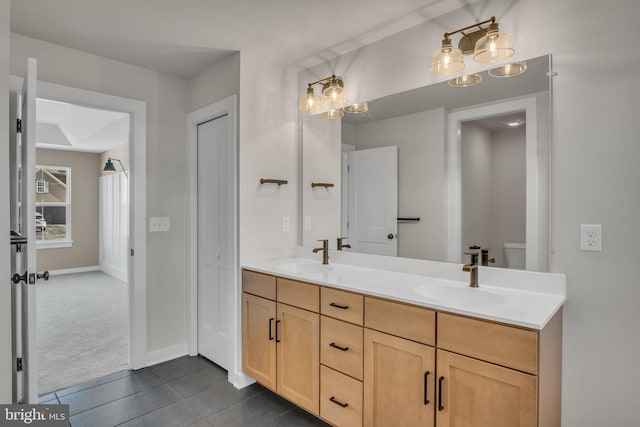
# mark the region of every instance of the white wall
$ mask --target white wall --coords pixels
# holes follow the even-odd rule
[[[289,72],[265,59],[255,55],[243,52],[240,56],[240,93],[239,154],[240,262],[251,259],[278,255],[296,245],[298,221],[300,214],[298,210],[299,154],[297,134],[298,125],[297,102],[291,102],[295,97],[295,73]],[[288,185],[259,184],[260,178],[275,178],[289,180]],[[281,231],[282,216],[290,216],[290,230],[287,234]]]
[[[398,223],[398,256],[436,260],[446,260],[446,224],[444,215],[445,147],[445,109],[439,108],[433,110],[362,124],[355,126],[357,150],[394,145],[398,146],[398,217],[421,217],[421,222]]]
[[[99,264],[101,271],[111,275],[123,281],[127,281],[128,266],[129,210],[129,179],[123,172],[99,177]]]
[[[9,159],[9,48],[10,0],[0,0],[0,159]],[[0,403],[11,403],[12,380],[11,344],[11,288],[7,279],[0,288],[0,343],[3,343],[0,347]],[[0,209],[0,235],[9,236],[9,175],[8,166],[5,162],[0,169]],[[6,243],[0,246],[0,277],[9,278],[11,273],[10,264],[10,247]]]
[[[329,247],[335,250],[341,227],[341,202],[342,196],[341,163],[341,123],[339,119],[331,120],[327,119],[320,115],[304,116],[302,120],[303,130],[302,163],[304,167],[302,178],[302,187],[303,217],[309,216],[311,221],[311,230],[303,230],[303,246],[320,247],[318,240],[329,239]],[[311,188],[311,182],[321,182],[335,184],[332,188],[317,187]]]
[[[16,34],[11,34],[11,74],[23,76],[27,57],[31,56],[38,59],[38,75],[40,80],[118,96],[141,100],[147,103],[147,211],[149,216],[166,216],[171,218],[171,231],[147,234],[147,351],[151,352],[182,344],[185,340],[185,219],[186,215],[185,188],[185,153],[187,80],[182,79],[78,51]]]
[[[568,300],[564,312],[563,373],[563,427],[640,425],[636,401],[640,391],[640,345],[635,328],[640,322],[640,290],[636,272],[637,247],[640,240],[640,191],[634,191],[634,184],[640,182],[640,145],[637,141],[640,125],[637,115],[640,86],[636,83],[640,60],[636,44],[640,34],[637,18],[640,14],[640,2],[629,0],[599,3],[576,0],[488,0],[476,3],[468,10],[461,10],[338,58],[301,76],[298,94],[304,93],[304,82],[313,80],[307,76],[322,76],[333,70],[344,77],[351,101],[366,100],[444,80],[427,72],[430,52],[439,46],[443,29],[455,29],[474,20],[497,15],[502,31],[512,34],[516,51],[515,60],[553,53],[554,70],[559,73],[553,83],[553,115],[554,137],[550,154],[552,158],[552,271],[566,273],[568,281]],[[603,253],[592,253],[579,251],[579,223],[601,223],[603,227]],[[477,71],[481,67],[468,60],[465,72]]]
[[[240,52],[233,54],[217,63],[206,71],[192,78],[188,84],[188,111],[191,112],[238,93],[240,84]]]

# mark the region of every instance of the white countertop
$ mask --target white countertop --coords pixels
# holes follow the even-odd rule
[[[510,270],[485,267],[479,267],[479,288],[469,288],[468,283],[469,273],[461,272],[461,265],[421,260],[414,260],[358,254],[341,254],[336,251],[330,251],[331,257],[338,259],[326,266],[320,263],[320,254],[312,259],[299,252],[298,256],[245,263],[244,268],[264,273],[395,300],[450,312],[541,330],[566,301],[566,280],[564,275]]]

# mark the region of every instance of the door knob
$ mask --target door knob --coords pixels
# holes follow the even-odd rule
[[[390,240],[394,239],[394,235],[393,233],[389,233],[387,236],[388,239]]]
[[[43,280],[48,281],[50,275],[48,271],[44,271],[43,273],[38,273],[37,276],[38,279],[45,279]]]

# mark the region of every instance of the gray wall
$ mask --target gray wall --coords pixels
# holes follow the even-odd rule
[[[37,258],[38,270],[56,270],[98,266],[99,262],[99,194],[98,179],[102,166],[100,162],[100,154],[43,149],[36,149],[36,164],[51,166],[71,167],[71,233],[72,247],[64,248],[37,249]]]

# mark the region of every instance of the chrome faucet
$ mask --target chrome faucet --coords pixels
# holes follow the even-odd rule
[[[323,243],[323,246],[320,248],[315,248],[312,250],[314,254],[320,251],[324,252],[323,253],[322,264],[327,265],[328,263],[329,256],[328,255],[328,240],[327,239],[323,240],[317,240]]]
[[[347,248],[351,248],[351,245],[349,244],[343,244],[343,240],[347,239],[347,237],[341,237],[337,238],[337,250],[341,250]]]
[[[463,271],[470,272],[470,278],[469,287],[479,287],[478,280],[478,254],[475,250],[470,252],[465,252],[466,255],[470,255],[470,263],[463,266]]]

